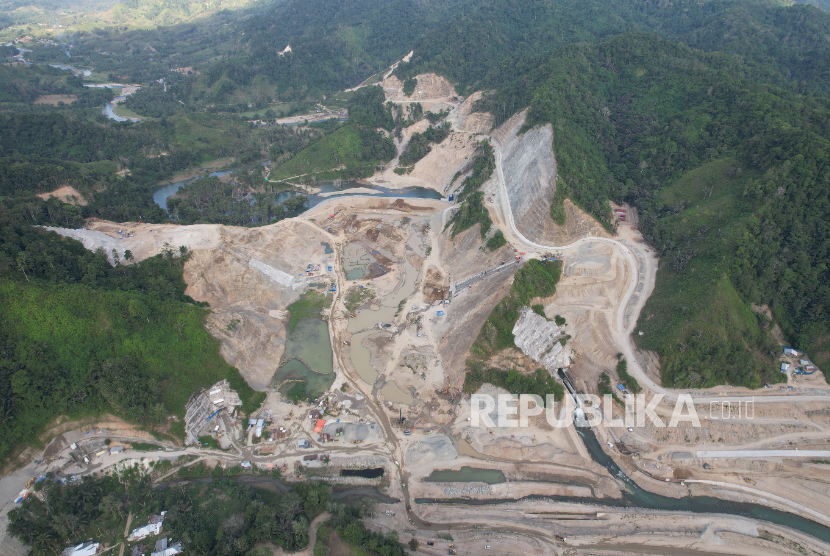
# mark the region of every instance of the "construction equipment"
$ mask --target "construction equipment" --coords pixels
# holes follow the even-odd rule
[[[404,435],[410,435],[410,434],[417,426],[423,419],[419,419],[410,429],[404,430]]]
[[[445,388],[444,389],[439,392],[443,394],[444,394],[449,392],[450,384],[450,379],[451,378],[447,377],[447,384]]]

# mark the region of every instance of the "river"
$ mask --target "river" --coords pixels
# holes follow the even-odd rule
[[[321,189],[316,193],[309,195],[306,205],[297,212],[287,215],[291,217],[297,216],[329,198],[336,197],[367,195],[382,198],[408,198],[441,199],[441,194],[431,189],[420,187],[411,187],[399,189],[390,189],[379,186],[348,181],[337,184],[333,182],[322,182],[317,186]],[[167,198],[177,193],[180,187],[198,178],[191,178],[160,187],[153,192],[153,201],[166,211],[166,202]],[[295,194],[290,191],[283,191],[275,195],[275,202],[282,202]],[[370,189],[375,193],[349,193],[348,190],[354,188]],[[211,172],[209,176],[220,176],[232,173],[234,169],[220,172]],[[343,192],[336,195],[330,194]]]
[[[127,118],[119,116],[114,112],[114,105],[118,102],[128,97],[130,93],[116,97],[105,105],[102,110],[103,115],[112,120],[120,122],[130,121],[136,122],[141,120],[137,118]],[[46,64],[53,68],[72,71],[74,73],[83,77],[87,77],[91,76],[91,70],[71,66],[62,64]],[[84,84],[85,87],[104,88],[124,88],[126,85],[116,84],[108,84],[104,85],[90,84]],[[26,52],[31,52],[31,50],[19,48],[20,54],[15,57],[16,60],[21,61],[27,64],[31,64],[22,56]],[[64,51],[68,57],[72,57],[68,52],[64,47]]]
[[[610,457],[604,452],[593,431],[588,427],[577,427],[577,431],[593,460],[607,469],[612,476],[622,479],[626,487],[621,500],[615,500],[584,497],[544,496],[532,495],[521,499],[491,500],[425,499],[416,499],[415,503],[444,503],[480,505],[510,503],[520,500],[543,499],[571,503],[592,504],[615,507],[626,507],[692,513],[706,513],[735,515],[768,522],[794,529],[824,541],[830,543],[830,528],[813,521],[791,513],[770,508],[759,504],[729,501],[709,496],[686,496],[679,498],[673,498],[660,495],[644,490],[628,478]]]

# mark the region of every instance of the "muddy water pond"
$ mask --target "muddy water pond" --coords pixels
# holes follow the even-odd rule
[[[410,394],[399,387],[395,381],[388,381],[380,391],[383,395],[386,401],[411,405],[414,400]]]
[[[285,352],[283,358],[285,360],[293,358],[298,358],[314,371],[323,374],[329,374],[333,372],[333,354],[330,342],[327,322],[317,318],[308,318],[300,320],[295,329],[288,334]]]
[[[333,372],[333,354],[330,342],[327,322],[318,318],[301,319],[294,330],[289,333],[283,358],[284,363],[275,373],[272,383],[276,385],[288,380],[305,382],[306,394],[313,396],[326,391],[334,381],[335,376]]]
[[[475,468],[465,466],[458,470],[434,470],[425,480],[425,482],[483,482],[491,485],[506,482],[504,474],[499,470]]]
[[[369,384],[373,384],[377,379],[379,373],[370,365],[370,353],[368,349],[362,345],[363,340],[368,336],[375,333],[372,329],[367,331],[353,335],[351,339],[351,359],[354,367],[360,378]]]
[[[377,262],[375,258],[362,246],[356,243],[352,243],[347,245],[344,251],[344,260],[347,280],[360,280],[367,274],[371,265]]]
[[[350,321],[347,330],[354,333],[376,325],[378,322],[387,323],[392,322],[398,310],[399,303],[413,295],[415,288],[415,282],[419,271],[407,261],[401,266],[405,274],[404,283],[395,291],[385,297],[378,310],[365,309],[357,312],[356,317]]]

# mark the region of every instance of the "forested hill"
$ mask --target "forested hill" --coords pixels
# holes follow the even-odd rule
[[[766,304],[785,333],[785,338],[808,352],[821,365],[827,367],[830,306],[830,172],[830,105],[825,97],[804,95],[767,83],[768,69],[725,54],[708,54],[647,34],[627,34],[593,44],[572,45],[550,54],[515,81],[483,97],[481,109],[530,106],[527,126],[552,122],[559,175],[570,196],[600,219],[609,222],[607,199],[631,203],[640,209],[640,228],[662,258],[655,291],[641,315],[639,345],[659,352],[666,385],[699,387],[725,383],[759,386],[778,377],[773,358],[779,348],[770,341],[768,318],[750,311],[749,303]]]
[[[400,67],[401,76],[432,70],[444,75],[471,91],[501,85],[503,70],[513,68],[526,57],[531,57],[568,44],[597,41],[614,35],[636,31],[647,31],[701,50],[731,52],[762,63],[798,86],[830,92],[830,13],[810,5],[790,5],[772,0],[680,0],[669,2],[658,0],[485,0],[425,34],[414,46],[415,55],[409,65]]]
[[[184,405],[193,392],[226,377],[240,394],[248,412],[255,408],[265,396],[252,391],[238,372],[221,358],[218,343],[204,328],[207,312],[184,294],[183,266],[189,254],[186,249],[166,252],[138,263],[110,265],[104,252],[90,253],[80,243],[29,225],[31,216],[46,224],[64,225],[49,218],[59,213],[32,204],[10,208],[0,201],[0,468],[24,445],[36,445],[46,425],[60,415],[74,419],[108,412],[183,440]]]

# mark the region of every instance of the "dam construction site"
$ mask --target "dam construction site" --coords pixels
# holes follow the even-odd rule
[[[49,472],[74,477],[167,459],[178,466],[242,467],[242,473],[280,473],[275,492],[312,478],[372,500],[371,530],[396,532],[402,543],[415,538],[416,554],[524,554],[528,555],[649,554],[735,555],[830,554],[830,389],[819,372],[755,390],[723,386],[690,391],[663,387],[658,354],[638,349],[633,339],[662,264],[637,227],[636,208],[621,205],[613,224],[604,226],[569,198],[557,201],[558,173],[551,124],[525,129],[526,110],[494,128],[492,115],[474,110],[481,91],[462,98],[448,80],[435,74],[419,74],[414,94],[405,95],[402,81],[390,73],[379,84],[395,112],[419,103],[423,112],[443,113],[448,136],[403,172],[399,161],[413,135],[427,130],[426,119],[405,129],[395,141],[396,157],[360,183],[361,191],[337,190],[297,216],[259,227],[159,224],[88,219],[84,229],[49,228],[94,250],[139,262],[164,252],[184,256],[185,294],[206,307],[205,325],[224,358],[265,401],[248,414],[227,381],[193,392],[186,414],[187,443],[155,438],[120,420],[97,421],[54,428],[46,451],[0,481],[3,494],[25,492],[28,479]],[[479,399],[519,394],[514,385],[532,380],[552,396],[560,391],[555,408],[520,414],[518,401],[481,408]],[[482,219],[462,230],[460,217],[473,192],[463,189],[485,145],[490,149],[494,171],[480,186]],[[547,293],[525,297],[525,281],[555,275]],[[1,554],[23,553],[15,538],[0,538]],[[397,197],[402,188],[422,188],[438,195]],[[579,428],[564,406],[583,415],[591,425]],[[126,448],[122,452],[103,449],[103,436]],[[552,203],[561,202],[562,225],[551,218]],[[0,514],[2,522],[15,502],[11,499]]]

